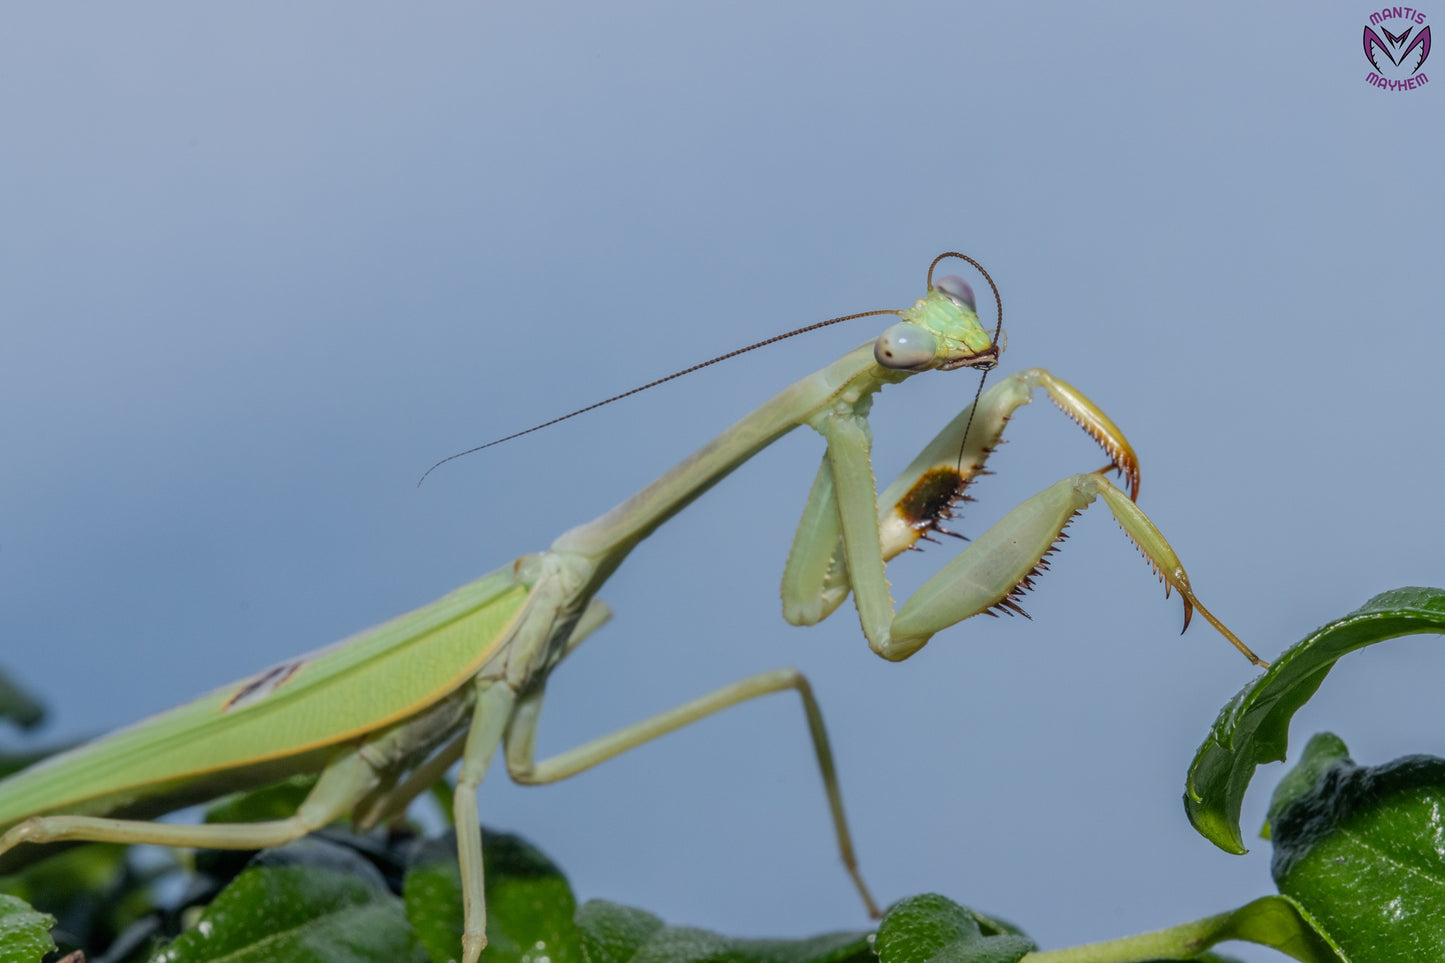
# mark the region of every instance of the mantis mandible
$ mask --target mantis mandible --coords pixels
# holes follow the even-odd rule
[[[548,759],[536,760],[534,746],[547,677],[560,661],[610,616],[596,593],[634,547],[662,524],[767,445],[804,423],[819,431],[827,445],[786,563],[782,584],[784,615],[791,624],[817,624],[852,594],[868,644],[885,660],[903,660],[919,650],[933,634],[972,615],[1021,612],[1017,599],[1043,567],[1070,519],[1100,497],[1166,584],[1180,592],[1188,619],[1195,608],[1254,663],[1264,664],[1197,600],[1175,552],[1136,504],[1140,473],[1133,450],[1112,421],[1078,390],[1039,367],[1007,376],[952,420],[880,497],[875,490],[867,418],[875,392],[921,372],[994,367],[1003,344],[980,325],[971,288],[960,278],[933,279],[933,268],[946,257],[970,258],[950,251],[930,264],[927,294],[907,310],[865,312],[902,317],[877,338],[785,389],[621,505],[557,538],[550,548],[517,560],[408,614],[35,765],[0,784],[0,873],[12,871],[42,854],[35,844],[81,840],[238,849],[278,846],[350,814],[360,829],[394,818],[460,760],[453,801],[465,910],[462,960],[475,963],[486,943],[477,789],[499,747],[511,778],[526,785],[558,781],[732,705],[789,689],[802,701],[842,860],[871,915],[879,911],[859,873],[822,717],[806,678],[791,668],[757,674]],[[1008,418],[1040,388],[1101,446],[1111,461],[1104,469],[1068,477],[1022,503],[958,554],[895,611],[884,563],[941,527],[1002,436]],[[309,771],[321,775],[299,809],[287,819],[245,824],[181,825],[146,820],[213,797]],[[1128,495],[1104,478],[1111,469],[1123,475]]]

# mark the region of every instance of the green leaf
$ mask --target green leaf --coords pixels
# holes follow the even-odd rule
[[[1195,829],[1227,852],[1246,853],[1239,824],[1243,796],[1258,765],[1285,759],[1289,723],[1294,713],[1312,696],[1337,660],[1347,653],[1387,639],[1410,634],[1445,631],[1445,590],[1434,588],[1403,588],[1378,595],[1354,612],[1315,631],[1280,656],[1273,665],[1242,690],[1222,710],[1190,767],[1184,799],[1186,811]]]
[[[405,916],[400,899],[388,892],[379,873],[370,864],[345,848],[309,838],[262,854],[205,909],[196,925],[151,957],[151,963],[184,963],[223,959],[230,963],[388,963],[425,963],[427,955]]]
[[[635,957],[651,937],[666,926],[661,919],[645,911],[600,900],[592,900],[583,905],[578,911],[575,918],[582,940],[583,953],[586,963],[627,963]]]
[[[44,706],[11,681],[4,674],[0,672],[0,718],[8,718],[21,727],[28,729],[40,722],[44,715]]]
[[[885,915],[879,926],[875,942],[875,950],[881,963],[1014,963],[1037,947],[1024,935],[1013,932],[985,933],[984,924],[994,929],[992,922],[940,895],[926,894],[906,899],[894,905]]]
[[[215,824],[256,822],[285,819],[294,815],[314,787],[319,777],[315,774],[303,774],[258,789],[227,795],[206,808],[204,822]]]
[[[574,917],[576,901],[564,876],[542,852],[517,836],[482,829],[485,889],[488,918],[486,959],[491,963],[584,963]],[[434,963],[444,963],[459,956],[463,926],[461,882],[455,835],[450,833],[419,845],[407,870],[403,890],[407,915]]]
[[[1271,870],[1280,891],[1294,900],[1351,960],[1445,960],[1445,784],[1445,759],[1420,755],[1407,756],[1378,767],[1361,767],[1336,750],[1343,745],[1332,736],[1313,740],[1299,769],[1316,777],[1307,786],[1303,778],[1288,781],[1289,789],[1276,795],[1272,826],[1275,851]]]
[[[1325,771],[1339,761],[1349,761],[1348,751],[1343,741],[1332,733],[1322,732],[1312,736],[1295,767],[1286,773],[1275,788],[1260,836],[1265,839],[1271,839],[1271,825],[1281,810],[1296,799],[1301,798],[1310,793]]]
[[[1232,958],[1207,951],[1223,942],[1244,941],[1274,948],[1303,963],[1350,963],[1294,901],[1284,896],[1266,896],[1232,911],[1159,930],[1087,945],[1032,954],[1027,960],[1042,963],[1100,963],[1104,961],[1148,961],[1154,963],[1188,960],[1204,963],[1228,963]]]
[[[13,896],[0,895],[0,963],[38,963],[44,955],[56,949],[49,932],[55,921],[52,917],[34,910],[25,901]]]
[[[859,932],[832,933],[798,940],[736,939],[692,927],[670,927],[648,912],[595,899],[585,904],[576,914],[585,963],[875,963],[868,934]]]
[[[0,892],[22,899],[54,916],[54,937],[63,949],[104,946],[151,912],[154,898],[147,879],[132,870],[127,861],[127,847],[119,844],[89,843],[60,849],[56,854],[0,879]]]
[[[1193,942],[1201,951],[1227,941],[1243,941],[1271,947],[1303,963],[1348,963],[1347,959],[1299,906],[1287,896],[1267,896],[1255,900],[1238,909],[1211,919],[1207,930],[1194,937]]]

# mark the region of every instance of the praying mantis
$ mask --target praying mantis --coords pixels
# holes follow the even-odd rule
[[[0,874],[14,870],[46,852],[39,844],[80,840],[253,850],[282,844],[348,815],[360,829],[391,821],[461,761],[452,801],[463,890],[462,961],[475,963],[487,942],[477,790],[499,748],[510,776],[523,785],[556,782],[724,709],[767,694],[792,690],[802,703],[842,860],[870,914],[879,910],[859,872],[822,714],[806,679],[793,668],[762,672],[548,759],[536,760],[535,738],[549,672],[611,615],[596,593],[632,550],[661,525],[762,449],[804,423],[821,433],[827,445],[782,574],[783,617],[799,626],[820,623],[852,593],[863,631],[873,652],[892,662],[913,656],[936,632],[976,614],[1022,613],[1017,599],[1044,567],[1071,518],[1100,497],[1167,586],[1180,592],[1188,619],[1196,609],[1253,663],[1264,664],[1196,599],[1184,569],[1164,537],[1138,507],[1139,469],[1133,450],[1115,424],[1080,391],[1039,367],[1008,375],[955,417],[880,496],[875,489],[868,415],[876,392],[922,372],[994,368],[1003,349],[1001,317],[992,335],[980,324],[972,289],[959,277],[932,278],[940,260],[969,257],[948,251],[929,266],[926,294],[910,308],[849,315],[793,332],[870,315],[895,314],[901,319],[873,340],[785,389],[632,497],[598,518],[564,533],[547,550],[524,556],[429,604],[320,651],[292,659],[177,708],[48,759],[0,783]],[[1095,440],[1110,459],[1105,469],[1071,476],[1026,500],[964,549],[895,610],[884,571],[886,562],[942,528],[1002,436],[1010,416],[1040,389]],[[234,791],[318,771],[320,777],[293,816],[263,823],[195,825],[150,822],[154,816]],[[1123,477],[1127,495],[1104,476],[1115,469]]]

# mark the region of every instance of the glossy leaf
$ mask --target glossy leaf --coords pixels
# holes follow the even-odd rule
[[[0,963],[38,963],[46,953],[53,951],[56,947],[49,934],[54,921],[52,917],[34,910],[25,902],[17,897],[0,895]]]
[[[1200,947],[1212,947],[1227,941],[1243,941],[1271,947],[1303,963],[1348,963],[1347,959],[1325,934],[1321,932],[1295,902],[1288,897],[1276,895],[1259,898],[1232,912],[1216,918],[1218,922],[1199,942]]]
[[[1259,898],[1235,910],[1166,931],[1129,938],[1117,943],[1142,943],[1167,936],[1175,945],[1170,946],[1161,941],[1152,951],[1167,959],[1206,959],[1209,955],[1193,955],[1230,941],[1242,941],[1273,948],[1302,963],[1350,963],[1290,897],[1276,895]]]
[[[926,894],[904,900],[894,905],[881,920],[875,942],[875,950],[881,963],[1014,963],[1037,947],[1031,939],[1019,933],[1001,931],[998,924],[940,895]]]
[[[576,921],[587,963],[875,963],[867,932],[842,932],[795,940],[736,939],[693,927],[668,926],[651,913],[595,899],[585,904],[577,913]]]
[[[105,943],[148,911],[150,895],[131,873],[126,861],[126,847],[116,844],[93,843],[74,847],[3,878],[3,892],[41,908],[54,917],[57,937],[66,945]]]
[[[1315,631],[1277,658],[1272,665],[1224,706],[1189,770],[1184,801],[1189,820],[1201,834],[1229,853],[1246,853],[1239,822],[1243,796],[1258,765],[1285,759],[1289,724],[1294,713],[1313,695],[1337,660],[1349,652],[1391,638],[1418,633],[1445,632],[1445,590],[1434,588],[1404,588],[1377,595],[1357,610]]]
[[[539,850],[517,836],[482,829],[486,900],[488,915],[486,959],[494,963],[584,963],[574,917],[577,905],[569,885],[555,865]],[[455,835],[450,833],[421,844],[407,869],[403,892],[407,915],[434,963],[444,963],[457,957],[463,928],[461,883]]]
[[[264,787],[226,796],[207,807],[203,821],[213,824],[255,822],[288,818],[296,812],[319,779],[314,773],[292,777]]]
[[[1420,755],[1407,756],[1378,767],[1361,767],[1339,751],[1344,745],[1328,734],[1311,740],[1297,771],[1315,778],[1287,780],[1276,795],[1272,823],[1274,848],[1272,872],[1282,893],[1294,899],[1350,960],[1445,960],[1445,766],[1445,759]]]
[[[270,963],[277,960],[301,963],[424,963],[428,959],[402,908],[401,900],[387,890],[380,875],[369,863],[343,847],[309,838],[262,854],[207,907],[197,923],[152,957],[150,963],[186,963],[224,959],[230,963]]]
[[[1340,738],[1331,733],[1323,732],[1312,736],[1300,758],[1293,768],[1289,770],[1275,787],[1260,836],[1265,839],[1272,839],[1272,824],[1281,810],[1296,799],[1304,796],[1310,792],[1323,774],[1338,761],[1349,761],[1348,749]]]
[[[593,900],[584,904],[577,912],[576,920],[582,940],[585,958],[590,963],[628,963],[635,959],[651,937],[666,926],[661,919],[646,911],[601,900]]]

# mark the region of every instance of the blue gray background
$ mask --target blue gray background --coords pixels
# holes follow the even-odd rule
[[[1178,548],[1204,601],[1266,657],[1386,587],[1443,582],[1442,89],[1386,94],[1365,84],[1364,4],[668,4],[253,4],[225,9],[143,4],[13,10],[0,44],[0,291],[0,663],[52,699],[54,739],[109,729],[430,600],[606,510],[775,391],[874,334],[870,320],[793,341],[454,465],[413,487],[431,461],[759,338],[836,314],[912,303],[935,253],[958,248],[981,258],[1003,287],[1010,343],[1003,370],[1043,364],[1084,389],[1121,424],[1143,459],[1142,504]],[[882,900],[933,890],[1021,922],[1048,948],[1182,922],[1271,891],[1267,845],[1242,859],[1218,852],[1188,828],[1179,801],[1186,766],[1218,710],[1253,670],[1202,621],[1180,639],[1180,613],[1106,515],[1087,515],[1018,620],[978,619],[943,633],[910,662],[890,666],[869,653],[849,607],[819,629],[790,629],[778,616],[777,577],[822,444],[802,431],[760,456],[639,549],[604,591],[618,617],[555,675],[541,742],[559,750],[750,673],[795,663],[813,678],[829,719],[865,871]],[[738,709],[559,786],[519,790],[497,772],[481,796],[487,821],[531,836],[566,868],[580,895],[638,903],[674,922],[790,936],[866,923],[836,859],[797,704],[781,697]],[[1344,661],[1295,725],[1295,745],[1330,727],[1367,763],[1442,745],[1440,639],[1424,637]],[[1101,458],[1068,421],[1043,403],[1020,413],[962,528],[977,533],[1023,497]],[[973,377],[928,376],[882,394],[874,417],[879,476],[888,476],[973,394]],[[945,545],[892,567],[900,597],[953,550]],[[1259,825],[1276,766],[1246,800],[1246,830]]]

